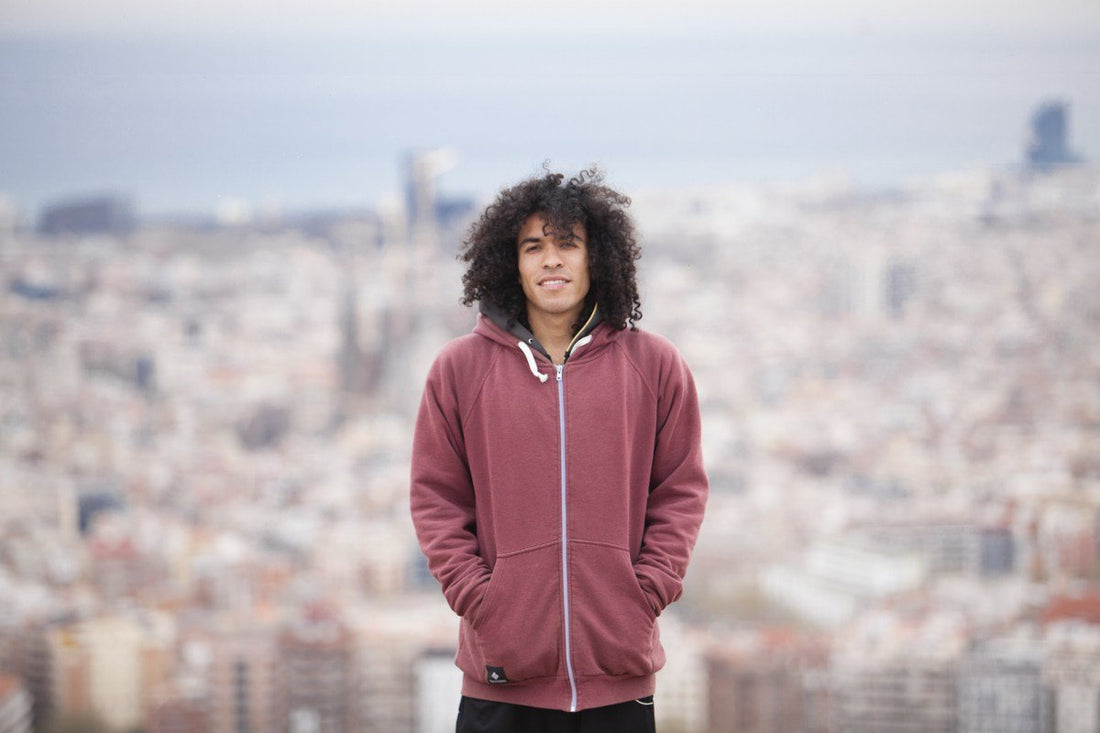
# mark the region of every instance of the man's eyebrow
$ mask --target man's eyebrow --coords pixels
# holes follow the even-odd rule
[[[555,239],[563,241],[570,241],[577,240],[584,242],[585,238],[573,232],[563,236],[556,236],[552,233],[548,234],[544,233],[541,237],[532,235],[518,241],[518,245],[521,245],[532,242],[537,243],[544,241],[546,239]]]

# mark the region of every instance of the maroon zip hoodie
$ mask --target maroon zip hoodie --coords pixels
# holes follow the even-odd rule
[[[665,662],[655,619],[678,596],[702,517],[708,488],[701,455],[698,402],[691,373],[673,345],[660,336],[598,324],[574,343],[562,367],[486,316],[481,316],[473,332],[446,345],[430,369],[414,434],[411,481],[411,511],[419,542],[451,608],[461,617],[456,663],[464,673],[463,694],[471,697],[560,710],[578,710],[622,702],[654,693],[655,673]]]

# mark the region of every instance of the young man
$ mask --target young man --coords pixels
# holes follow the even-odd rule
[[[411,510],[419,542],[451,608],[461,617],[456,664],[465,672],[457,731],[589,731],[603,733],[653,731],[654,674],[665,662],[655,619],[678,597],[703,514],[708,485],[701,458],[699,409],[691,372],[669,341],[635,328],[641,316],[635,265],[640,253],[626,208],[630,199],[604,186],[598,172],[587,171],[567,182],[559,173],[531,179],[502,191],[473,226],[463,248],[465,305],[478,301],[481,315],[473,332],[446,345],[430,369],[415,429],[411,478]]]

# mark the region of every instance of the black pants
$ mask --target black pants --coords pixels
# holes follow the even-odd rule
[[[463,696],[460,701],[456,733],[655,733],[653,697],[649,696],[640,700],[584,710],[574,713],[489,701]]]

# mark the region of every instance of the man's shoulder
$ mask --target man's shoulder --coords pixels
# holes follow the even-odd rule
[[[665,336],[654,332],[637,328],[635,329],[625,329],[617,333],[616,342],[633,358],[637,360],[659,362],[669,359],[680,360],[680,351],[671,340]]]
[[[472,353],[479,350],[483,350],[487,344],[487,340],[473,332],[469,332],[451,339],[443,345],[439,351],[439,357],[444,357],[451,358]]]
[[[471,332],[454,338],[443,345],[435,358],[432,371],[457,376],[470,375],[481,370],[489,363],[491,354],[499,347],[496,343],[475,332]]]
[[[685,361],[674,343],[664,335],[640,329],[631,330],[624,329],[613,336],[613,341],[635,372],[655,390],[660,390],[670,379],[677,380],[690,373]]]

